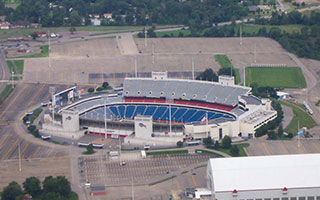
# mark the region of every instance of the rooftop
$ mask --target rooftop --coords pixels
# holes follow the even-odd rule
[[[320,154],[298,154],[294,155],[261,156],[246,157],[210,159],[209,162],[213,176],[213,183],[215,192],[229,192],[235,190],[239,191],[244,190],[258,190],[277,189],[281,189],[285,187],[289,189],[296,188],[320,187]]]

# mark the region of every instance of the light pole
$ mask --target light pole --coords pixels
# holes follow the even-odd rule
[[[104,126],[105,130],[105,132],[104,130],[105,134],[105,140],[107,137],[107,123],[106,110],[107,96],[105,96],[103,97],[104,103],[104,122],[105,128]]]
[[[12,71],[11,74],[12,74],[11,78],[12,82],[12,90],[14,87],[14,71]]]

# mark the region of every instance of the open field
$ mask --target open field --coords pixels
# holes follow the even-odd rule
[[[285,130],[286,132],[291,133],[295,135],[297,133],[298,129],[298,122],[299,124],[299,128],[306,127],[309,129],[314,127],[318,125],[317,124],[304,110],[297,106],[291,103],[280,101],[278,101],[279,103],[287,106],[292,108],[294,115],[293,119]]]
[[[247,67],[246,70],[246,81],[247,85],[249,85],[253,83],[257,83],[259,87],[260,86],[268,86],[278,88],[305,88],[306,86],[306,82],[304,77],[300,68],[296,67]]]
[[[271,28],[278,28],[282,30],[283,31],[290,33],[296,32],[300,33],[301,29],[302,28],[305,26],[301,25],[266,25],[248,24],[242,24],[242,32],[245,33],[254,34],[258,33],[260,28],[266,28],[266,31],[269,32]],[[235,30],[239,30],[240,29],[239,26],[241,25],[237,25],[238,28]]]
[[[170,77],[187,78],[191,78],[192,64],[192,57],[194,57],[196,73],[204,71],[207,68],[212,68],[215,72],[220,68],[218,63],[214,59],[214,54],[226,54],[237,69],[252,64],[254,59],[253,52],[255,42],[257,49],[257,63],[280,64],[284,64],[294,66],[295,64],[287,55],[281,52],[285,52],[276,41],[265,38],[243,38],[243,44],[240,46],[238,38],[149,38],[147,48],[144,44],[144,39],[134,39],[138,50],[138,54],[128,55],[126,52],[131,49],[132,44],[121,39],[110,38],[106,39],[91,40],[52,45],[50,54],[51,64],[51,68],[48,68],[49,64],[49,58],[33,58],[25,59],[25,70],[23,80],[29,82],[38,82],[51,83],[55,82],[71,84],[100,84],[106,80],[113,85],[118,85],[123,82],[123,78],[133,76],[134,72],[135,56],[137,60],[137,68],[140,76],[145,77],[147,72],[156,71],[167,71],[174,74]],[[152,45],[154,49],[154,58],[152,54]]]
[[[215,59],[217,63],[218,62],[222,69],[223,68],[233,68],[235,72],[235,83],[238,84],[241,82],[239,69],[233,67],[233,66],[229,59],[226,55],[215,55]]]
[[[233,144],[233,146],[237,146],[239,149],[239,155],[240,157],[244,156],[248,156],[247,155],[244,149],[245,148],[249,147],[250,144],[246,143],[241,143],[243,144]],[[226,149],[220,148],[219,149],[215,149],[215,150],[220,151],[229,155],[232,156],[231,151],[231,147],[230,149]]]

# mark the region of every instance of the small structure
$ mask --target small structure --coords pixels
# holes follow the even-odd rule
[[[91,196],[100,195],[104,195],[106,194],[105,187],[103,186],[91,186],[91,193],[90,191]]]
[[[235,82],[235,81],[233,76],[221,75],[223,76],[219,76],[219,78],[218,76],[219,82],[221,85],[233,86]]]
[[[288,93],[283,92],[279,91],[277,91],[277,97],[280,99],[290,99],[291,97],[292,96]]]

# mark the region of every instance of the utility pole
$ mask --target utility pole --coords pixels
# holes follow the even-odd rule
[[[133,176],[132,178],[132,192],[131,190],[132,194],[132,200],[134,200],[134,189]]]
[[[172,135],[171,136],[172,133],[172,128],[171,115],[171,102],[169,105],[169,120],[170,134],[170,138]]]
[[[242,45],[242,25],[240,23],[240,45]]]
[[[192,80],[195,80],[194,67],[194,58],[192,55]]]
[[[156,63],[155,62],[154,48],[154,44],[152,44],[152,57],[153,59],[152,64]]]
[[[12,84],[12,89],[14,89],[14,71],[12,71],[11,74],[12,74],[11,78]]]
[[[135,55],[135,78],[139,77],[138,76],[137,67],[137,57]]]
[[[256,63],[256,44],[255,42],[254,51],[254,63]]]
[[[48,53],[49,65],[49,69],[51,69],[51,62],[50,55],[51,41],[50,32],[48,29]]]
[[[144,28],[145,32],[145,47],[147,47],[147,31],[146,27]]]
[[[244,80],[244,86],[246,86],[246,77],[245,72],[246,74],[246,67],[244,67],[244,78],[243,76]]]
[[[104,130],[105,134],[105,140],[107,137],[107,121],[106,110],[107,96],[105,96],[103,97],[104,101],[104,118],[105,128],[104,126],[105,130],[105,132]]]
[[[19,169],[20,173],[22,170],[21,157],[21,150],[20,145],[21,141],[20,140],[18,145],[19,159]]]

